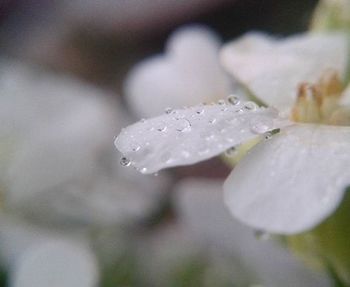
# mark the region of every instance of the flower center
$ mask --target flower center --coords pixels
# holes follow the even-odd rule
[[[292,110],[291,116],[291,120],[298,122],[309,123],[317,123],[333,125],[350,125],[350,109],[340,105],[340,100],[342,96],[343,86],[337,73],[333,71],[326,71],[316,84],[302,83],[299,88],[296,102]]]

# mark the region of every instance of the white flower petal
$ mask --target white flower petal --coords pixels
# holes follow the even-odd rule
[[[180,165],[186,165],[195,163],[217,155],[229,148],[274,129],[279,128],[286,124],[274,109],[268,108],[259,108],[252,102],[233,104],[202,105],[180,110],[175,110],[161,116],[137,123],[123,130],[115,141],[115,145],[127,159],[123,164],[127,165],[129,161],[143,173],[152,173],[164,168]]]
[[[243,222],[256,228],[276,233],[289,234],[301,232],[312,228],[323,220],[335,210],[341,201],[346,188],[350,183],[350,155],[349,151],[350,133],[350,127],[321,126],[313,125],[298,125],[287,128],[270,140],[259,144],[238,164],[224,184],[227,205],[235,216]]]
[[[298,85],[303,82],[314,82],[328,69],[333,69],[339,72],[341,76],[345,76],[347,66],[348,52],[348,40],[345,35],[336,33],[330,34],[303,34],[279,40],[259,33],[248,33],[241,38],[225,46],[221,52],[221,61],[226,70],[232,75],[248,87],[255,95],[269,106],[273,106],[283,111],[289,111],[293,104],[296,98],[296,93]]]
[[[126,81],[125,87],[126,99],[133,110],[141,117],[147,117],[154,116],[164,111],[166,107],[179,108],[188,105],[194,105],[203,102],[209,102],[227,96],[229,89],[227,78],[219,65],[218,55],[219,51],[219,42],[216,36],[209,29],[199,26],[189,26],[176,31],[170,38],[168,42],[165,54],[144,60],[131,71]]]
[[[93,253],[85,244],[68,240],[52,240],[43,243],[27,251],[19,260],[12,273],[10,286],[15,287],[43,287],[49,286],[82,287],[92,287],[97,286],[98,277],[97,264],[96,259]]]
[[[327,278],[321,276],[315,272],[309,270],[291,254],[274,240],[259,240],[252,229],[241,224],[233,218],[225,206],[223,200],[221,181],[190,179],[181,182],[175,189],[175,207],[181,224],[194,234],[198,243],[204,242],[219,249],[226,255],[232,256],[235,269],[231,267],[231,272],[235,274],[236,279],[244,278],[249,280],[250,284],[242,284],[242,286],[247,286],[253,283],[265,286],[276,287],[284,286],[285,287],[306,286],[311,287],[330,286]]]

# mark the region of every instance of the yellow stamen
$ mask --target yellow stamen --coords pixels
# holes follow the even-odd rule
[[[333,124],[334,120],[334,113],[340,108],[339,104],[339,100],[342,94],[343,86],[337,73],[333,71],[327,71],[316,84],[304,83],[300,84],[296,102],[292,110],[291,119],[296,122],[313,123]],[[339,119],[340,113],[335,121],[343,121]]]

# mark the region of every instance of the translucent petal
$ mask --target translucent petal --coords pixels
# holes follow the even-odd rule
[[[270,140],[259,144],[238,164],[224,184],[226,202],[233,215],[245,223],[256,228],[276,233],[289,234],[301,232],[314,227],[331,214],[337,207],[341,201],[346,187],[350,184],[350,155],[349,151],[350,133],[350,127],[323,126],[309,125],[297,125],[285,129]]]
[[[180,29],[173,34],[168,41],[164,55],[159,55],[143,61],[137,65],[131,71],[126,81],[125,87],[126,99],[133,110],[141,117],[149,117],[154,116],[162,112],[166,107],[179,108],[188,105],[194,105],[203,102],[209,102],[226,96],[229,92],[229,85],[226,76],[219,65],[219,41],[214,33],[208,29],[200,26],[192,26]]]
[[[331,69],[338,71],[341,76],[345,76],[348,53],[348,38],[342,34],[303,34],[283,39],[278,39],[259,33],[248,33],[241,38],[227,45],[222,49],[221,56],[221,61],[226,70],[232,75],[248,87],[254,94],[257,97],[268,105],[273,106],[283,111],[289,111],[295,101],[297,88],[300,83],[307,81],[315,82],[326,70]]]
[[[192,164],[217,155],[229,148],[287,124],[288,123],[280,118],[277,111],[271,108],[258,108],[252,101],[233,105],[221,102],[221,104],[213,105],[201,105],[185,109],[175,110],[160,116],[147,120],[139,122],[123,130],[115,141],[115,145],[130,162],[143,173],[151,173],[167,167]]]

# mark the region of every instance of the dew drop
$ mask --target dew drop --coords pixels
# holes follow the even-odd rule
[[[230,157],[234,156],[237,152],[237,151],[236,147],[230,147],[232,148],[227,149],[225,153],[226,156]]]
[[[271,129],[273,123],[272,122],[270,119],[262,118],[258,118],[253,120],[250,122],[250,127],[252,132],[258,134],[263,134],[267,132]]]
[[[225,105],[225,103],[226,105],[225,100],[222,99],[218,100],[217,104],[218,103],[220,105]]]
[[[184,118],[177,118],[176,121],[177,121],[176,126],[176,130],[180,132],[190,132],[191,130],[191,125],[190,121]]]
[[[141,148],[141,146],[137,145],[132,147],[132,151],[135,152],[139,151]]]
[[[211,124],[215,124],[217,120],[216,118],[213,118],[209,120],[210,125]]]
[[[197,114],[202,115],[204,113],[204,109],[200,109],[196,111]]]
[[[164,112],[166,113],[164,114],[169,114],[174,110],[172,108],[168,107],[166,108],[165,108]]]
[[[232,105],[237,105],[241,102],[240,101],[238,97],[234,95],[230,95],[229,97],[228,95],[227,101]]]
[[[273,135],[272,132],[267,132],[267,134],[266,132],[264,136],[265,140],[267,140],[271,139]]]
[[[131,162],[128,158],[124,157],[123,156],[120,160],[120,164],[123,166],[130,166]]]
[[[157,131],[162,132],[166,131],[167,130],[167,126],[165,124],[161,123],[156,126]]]
[[[245,110],[254,111],[256,110],[258,106],[257,105],[257,104],[251,101],[247,101],[249,102],[244,103],[244,108]]]

